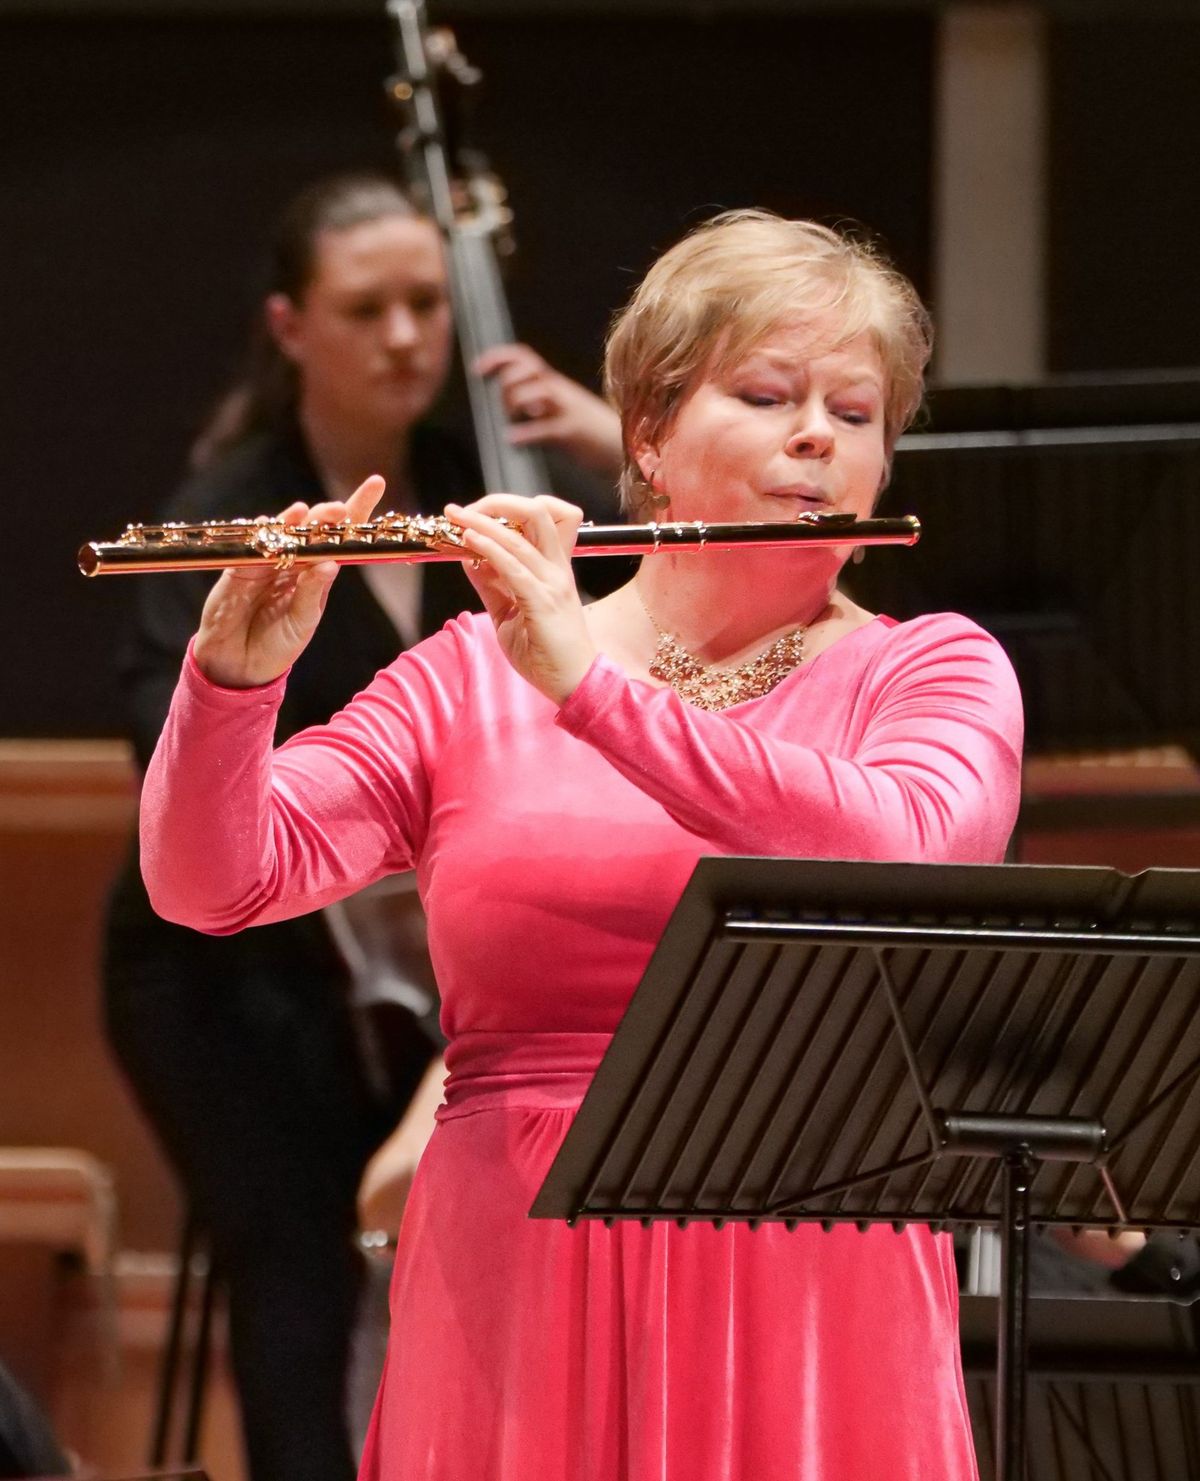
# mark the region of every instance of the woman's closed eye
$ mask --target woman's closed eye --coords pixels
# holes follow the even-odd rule
[[[736,397],[746,405],[761,407],[769,407],[781,405],[787,398],[787,394],[779,389],[762,386],[743,386],[737,388],[735,392]]]
[[[849,425],[858,426],[870,425],[875,420],[875,411],[871,406],[854,405],[837,407],[833,409],[835,415],[841,420]]]

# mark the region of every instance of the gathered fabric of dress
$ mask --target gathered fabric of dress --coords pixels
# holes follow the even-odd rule
[[[156,909],[217,934],[313,909],[394,870],[417,864],[449,1043],[445,1102],[405,1213],[392,1288],[393,1336],[360,1481],[969,1481],[976,1473],[958,1357],[956,1281],[949,1238],[931,1232],[734,1226],[559,1225],[525,1215],[698,856],[709,854],[966,862],[1000,860],[1017,810],[1021,709],[1012,669],[994,641],[965,619],[945,614],[899,624],[880,618],[846,636],[761,698],[709,715],[599,659],[560,709],[510,669],[485,618],[463,617],[392,664],[344,712],[271,753],[271,732],[284,681],[246,692],[212,686],[189,659],[143,793],[143,865]]]

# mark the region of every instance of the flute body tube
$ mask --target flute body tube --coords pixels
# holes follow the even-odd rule
[[[205,570],[268,565],[281,569],[328,560],[343,564],[464,560],[472,557],[462,538],[462,528],[442,516],[405,516],[387,514],[368,521],[287,525],[275,520],[238,520],[191,524],[130,525],[116,541],[86,543],[78,553],[79,568],[86,576]],[[920,537],[920,523],[914,515],[860,520],[849,514],[806,513],[788,522],[703,523],[699,522],[623,525],[581,525],[572,557],[654,554],[669,551],[719,552],[739,549],[820,546],[914,545]]]

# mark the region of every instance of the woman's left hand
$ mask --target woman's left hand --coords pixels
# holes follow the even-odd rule
[[[583,513],[579,508],[547,494],[531,498],[493,493],[467,506],[447,505],[446,516],[464,527],[467,550],[481,563],[466,562],[465,570],[494,623],[501,647],[517,672],[554,703],[561,706],[579,684],[596,656],[569,561]],[[520,533],[497,522],[501,518],[520,524]]]

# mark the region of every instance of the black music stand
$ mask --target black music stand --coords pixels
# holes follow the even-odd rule
[[[1148,1296],[1107,1292],[1043,1293],[1034,1286],[1029,1307],[1027,1462],[1030,1481],[1147,1481],[1195,1481],[1200,1472],[1200,1309],[1160,1295]],[[960,1303],[963,1371],[982,1481],[994,1481],[992,1468],[995,1445],[996,1298],[964,1295]]]
[[[1095,868],[862,864],[753,859],[701,859],[531,1210],[532,1217],[744,1222],[1000,1225],[1003,1249],[995,1476],[1012,1481],[1023,1477],[1028,1234],[1030,1223],[1193,1230],[1200,1220],[1200,871],[1151,871],[1135,877]]]
[[[1015,665],[1025,703],[1026,749],[1032,753],[1182,744],[1200,759],[1200,669],[1193,660],[1198,633],[1193,570],[1200,534],[1200,379],[1192,371],[1182,376],[1149,375],[1106,384],[1089,378],[1032,386],[940,388],[931,397],[932,425],[901,439],[882,513],[911,512],[922,520],[922,541],[900,561],[868,561],[848,575],[856,600],[901,620],[929,611],[955,611],[972,617],[1002,642]],[[1157,612],[1174,614],[1171,621],[1155,620],[1146,607],[1145,594],[1153,591]]]

